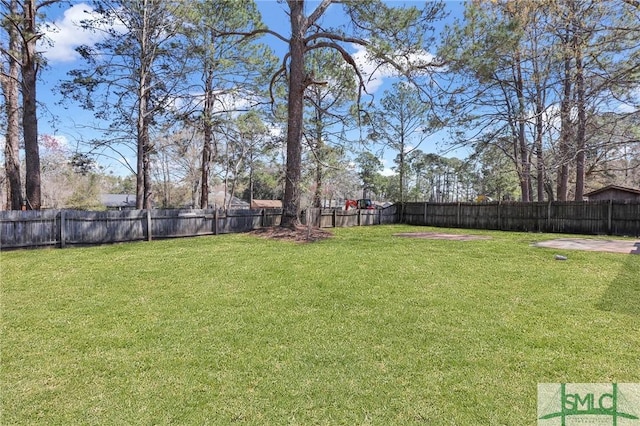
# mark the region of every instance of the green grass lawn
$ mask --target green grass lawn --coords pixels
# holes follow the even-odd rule
[[[86,248],[30,250],[1,253],[1,352],[0,389],[2,424],[182,424],[300,424],[380,424],[535,425],[538,382],[640,382],[640,256],[537,248],[530,243],[554,238],[558,235],[436,229],[440,232],[490,235],[491,240],[451,241],[394,237],[393,233],[435,231],[424,227],[378,226],[335,230],[333,239],[306,245],[261,239],[247,234],[145,242]],[[555,253],[568,254],[568,261],[554,261]]]

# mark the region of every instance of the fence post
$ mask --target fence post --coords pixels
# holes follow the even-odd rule
[[[60,234],[59,232],[60,238],[60,247],[63,248],[65,247],[66,235],[66,214],[64,208],[60,213]]]
[[[608,213],[607,230],[607,234],[610,235],[612,234],[612,213],[613,207],[612,209],[613,201],[614,200],[610,199],[608,205]]]
[[[499,230],[502,230],[501,217],[501,200],[498,200],[497,209],[497,226]]]
[[[361,226],[361,211],[362,210],[358,209],[357,221],[357,225],[360,226]]]
[[[336,215],[337,217],[337,211],[334,207],[332,214],[332,227],[335,228],[336,226],[337,220]]]
[[[424,204],[423,221],[423,225],[427,225],[427,208],[428,204],[426,201]]]
[[[265,227],[266,225],[266,209],[263,208],[261,214],[261,227]]]
[[[147,235],[147,241],[152,241],[152,225],[151,210],[147,208],[146,213]]]
[[[552,218],[551,216],[552,206],[552,202],[553,201],[549,200],[547,211],[547,228],[546,232],[550,232],[552,228],[551,222]]]
[[[382,208],[379,208],[378,211],[378,225],[381,225],[382,223]]]
[[[214,213],[214,221],[213,225],[214,229],[214,235],[218,235],[218,225],[219,213],[218,208],[215,208]]]
[[[459,227],[461,226],[461,204],[459,201],[457,204],[457,211],[456,226]]]

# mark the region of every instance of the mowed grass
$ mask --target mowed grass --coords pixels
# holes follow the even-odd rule
[[[537,384],[544,382],[640,382],[640,256],[533,248],[530,243],[558,237],[554,235],[451,230],[404,226],[379,226],[335,230],[333,239],[306,245],[262,239],[247,234],[158,241],[85,248],[1,252],[1,424],[145,424],[404,425],[408,424],[511,425],[536,424]],[[489,235],[491,240],[451,241],[393,237],[393,233],[430,231]],[[569,256],[567,261],[554,261],[556,252]]]

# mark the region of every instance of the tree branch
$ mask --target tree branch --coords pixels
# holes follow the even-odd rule
[[[323,15],[328,7],[329,7],[333,0],[323,0],[321,4],[311,13],[307,19],[307,28],[315,24],[318,19]]]
[[[247,32],[233,31],[218,31],[214,29],[216,36],[225,36],[236,35],[243,36],[247,38],[252,37],[258,35],[267,34],[272,35],[282,41],[288,44],[289,43],[289,39],[274,31],[267,28],[263,28]]]
[[[324,32],[320,32],[311,35],[303,40],[307,43],[321,38],[344,42],[357,44],[363,46],[367,46],[370,44],[366,40],[359,38],[348,37],[346,36],[333,33]]]
[[[281,74],[286,74],[286,62],[289,56],[289,54],[287,54],[283,60],[282,66],[274,73],[270,81],[269,88],[269,92],[271,103],[273,106],[275,103],[275,97],[273,93],[273,88],[277,79],[278,79]]]
[[[61,0],[46,0],[48,1],[44,1],[41,3],[36,5],[36,10],[38,10],[41,8],[47,7],[54,4],[61,2]]]

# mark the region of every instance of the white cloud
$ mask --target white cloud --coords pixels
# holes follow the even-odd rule
[[[365,81],[365,85],[367,92],[372,94],[376,92],[379,87],[384,83],[384,79],[388,78],[399,77],[400,73],[392,65],[383,65],[379,66],[368,57],[368,53],[365,46],[357,45],[353,45],[355,52],[352,56],[362,74]],[[435,57],[428,52],[422,51],[421,53],[408,55],[409,57],[400,56],[393,58],[396,63],[402,67],[407,68],[410,64],[412,68],[421,67],[425,69],[431,64]]]
[[[81,28],[80,22],[91,18],[93,13],[93,8],[85,3],[80,3],[74,5],[65,11],[61,19],[50,22],[44,27],[45,41],[40,43],[39,48],[43,53],[47,60],[54,63],[71,62],[79,59],[79,55],[74,49],[81,45],[93,45],[104,38],[103,32],[96,32]]]
[[[384,167],[381,173],[384,176],[392,176],[396,175],[396,171],[394,170],[390,167],[388,165],[390,161],[386,159],[382,158],[381,161]]]
[[[636,107],[628,104],[621,104],[616,108],[616,112],[623,114],[628,113],[632,113],[636,111]]]
[[[218,90],[214,92],[215,101],[213,105],[213,113],[235,112],[249,110],[262,100],[258,97],[245,92],[226,90]],[[189,110],[201,110],[205,101],[205,96],[203,92],[191,92],[188,98],[172,98],[167,100],[166,107],[175,111],[186,109]]]
[[[365,47],[360,45],[354,45],[356,52],[352,54],[352,56],[365,81],[365,86],[368,93],[374,93],[383,83],[384,78],[395,76],[397,73],[393,68],[387,65],[379,66],[373,62],[368,57],[368,53]]]
[[[619,105],[615,106],[615,112],[623,114],[634,113],[640,111],[640,87],[633,88],[628,94],[629,98],[629,102],[620,102]]]
[[[270,136],[277,138],[283,137],[287,134],[284,132],[282,127],[274,124],[272,123],[267,123],[267,128],[268,126]]]

